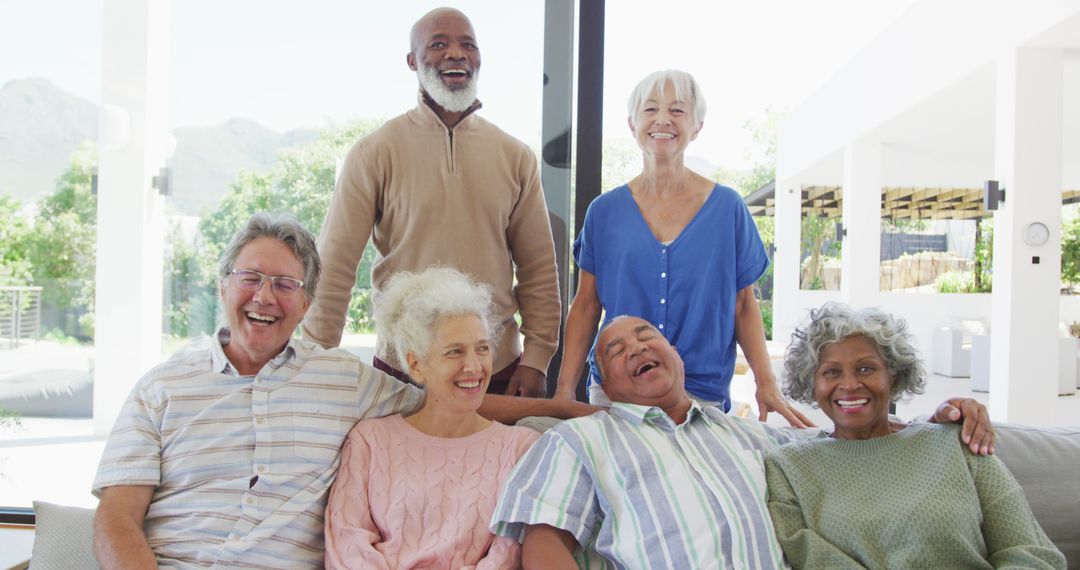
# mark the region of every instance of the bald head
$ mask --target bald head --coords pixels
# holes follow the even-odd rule
[[[450,19],[461,20],[467,25],[469,31],[474,35],[471,23],[466,15],[457,9],[446,7],[434,9],[423,16],[415,22],[411,29],[410,36],[410,52],[416,52],[419,47],[423,45],[431,34],[432,29],[440,27],[440,19],[444,22]]]
[[[656,405],[666,409],[681,409],[688,401],[684,388],[685,374],[682,360],[675,349],[654,325],[643,319],[632,316],[620,316],[608,323],[598,336],[595,348],[595,357],[600,369],[603,389],[611,401],[643,405]]]
[[[427,100],[441,120],[449,127],[456,125],[474,105],[481,61],[480,54],[472,24],[464,14],[453,8],[439,8],[426,14],[415,23],[411,32],[411,50],[406,56],[406,63],[417,75],[421,90],[427,95]]]

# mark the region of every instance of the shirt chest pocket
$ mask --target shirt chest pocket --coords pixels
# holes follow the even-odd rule
[[[286,385],[269,392],[265,407],[255,406],[255,443],[257,460],[270,463],[276,472],[305,472],[320,471],[337,460],[344,437],[356,422],[355,395],[348,387],[324,386],[320,387]]]

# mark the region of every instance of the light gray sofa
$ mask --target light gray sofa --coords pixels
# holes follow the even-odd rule
[[[1065,555],[1070,569],[1080,569],[1080,427],[1042,428],[1013,424],[995,424],[996,453],[1020,484],[1036,518],[1049,537]]]
[[[1080,569],[1080,427],[1041,428],[1012,424],[995,424],[997,438],[996,453],[1008,467],[1022,487],[1036,517],[1051,540],[1064,552],[1070,569]],[[38,518],[32,565],[35,570],[57,568],[72,570],[96,568],[90,549],[92,510],[35,503]]]

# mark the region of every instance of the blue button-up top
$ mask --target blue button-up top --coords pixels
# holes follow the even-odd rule
[[[767,269],[768,258],[750,213],[739,195],[731,188],[717,185],[700,209],[675,240],[667,244],[658,241],[648,226],[627,184],[596,198],[589,206],[583,228],[574,244],[574,254],[579,267],[595,275],[598,295],[605,312],[604,323],[620,315],[638,316],[654,324],[677,349],[685,364],[687,391],[700,398],[721,402],[725,410],[730,408],[729,389],[735,362],[735,302],[738,291],[754,283]],[[600,382],[593,351],[589,357],[591,367],[590,384]]]

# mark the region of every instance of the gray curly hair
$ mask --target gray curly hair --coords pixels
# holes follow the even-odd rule
[[[376,291],[373,301],[377,337],[385,346],[387,358],[402,371],[409,371],[407,356],[410,352],[419,358],[426,354],[434,337],[435,325],[439,319],[449,316],[476,315],[484,324],[490,339],[496,338],[499,326],[493,311],[491,288],[479,283],[455,268],[433,267],[417,273],[401,272],[393,275],[381,290]]]
[[[923,393],[925,382],[925,369],[905,321],[876,308],[854,309],[845,304],[830,302],[810,312],[809,318],[793,332],[784,365],[785,395],[794,400],[814,405],[814,379],[824,347],[856,335],[864,336],[875,343],[892,379],[891,398],[894,402],[906,396]]]

